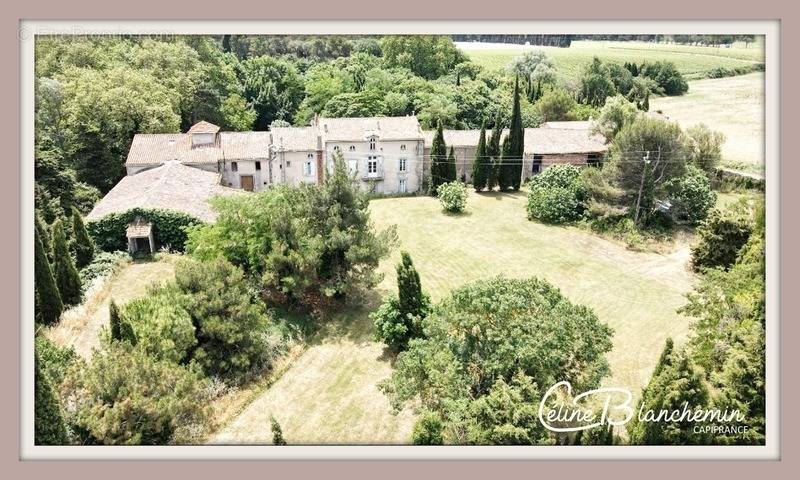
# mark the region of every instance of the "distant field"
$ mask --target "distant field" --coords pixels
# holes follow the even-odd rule
[[[764,149],[764,72],[758,72],[740,76],[692,81],[689,85],[689,92],[683,96],[654,98],[650,103],[651,110],[659,110],[685,127],[702,122],[726,135],[726,139],[722,149],[724,166],[734,169],[763,175],[765,162]]]
[[[763,43],[750,44],[746,49],[743,44],[730,48],[705,47],[669,44],[657,44],[641,42],[577,41],[568,48],[529,46],[522,45],[457,42],[456,45],[467,53],[471,59],[489,69],[501,69],[506,67],[513,59],[526,51],[535,50],[542,50],[552,59],[560,75],[570,78],[579,73],[582,66],[589,62],[596,56],[603,60],[621,63],[665,60],[674,62],[680,71],[689,79],[705,78],[707,72],[718,67],[734,68],[745,67],[764,62],[764,52]]]

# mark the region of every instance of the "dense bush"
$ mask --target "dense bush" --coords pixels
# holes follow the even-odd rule
[[[197,343],[195,336],[195,327],[192,322],[192,318],[183,307],[186,300],[176,288],[172,287],[152,288],[146,296],[131,301],[125,305],[121,313],[120,324],[121,339],[129,342],[157,360],[165,360],[177,363],[182,362]]]
[[[113,252],[100,252],[96,254],[91,263],[79,271],[82,286],[87,287],[96,279],[104,277],[113,273],[120,266],[131,261],[131,257],[127,251],[117,251]]]
[[[123,213],[111,213],[97,220],[88,222],[87,228],[96,245],[100,250],[109,251],[128,250],[126,234],[127,226],[139,215],[152,224],[154,238],[157,248],[166,248],[173,251],[183,251],[187,237],[185,227],[201,224],[201,221],[185,213],[159,209],[148,209],[134,208]]]
[[[720,267],[726,269],[733,265],[741,248],[747,241],[753,229],[752,213],[745,204],[735,204],[722,210],[713,209],[697,230],[698,242],[692,247],[692,263],[695,269]]]
[[[263,303],[249,287],[242,271],[223,259],[207,262],[185,260],[176,266],[176,284],[184,295],[184,306],[194,326],[197,343],[191,354],[191,359],[199,364],[207,375],[217,376],[230,383],[239,383],[248,379],[265,368],[269,368],[277,355],[282,352],[286,345],[285,333],[272,320]]]
[[[683,176],[672,181],[672,184],[668,187],[672,192],[670,197],[672,201],[672,214],[676,220],[689,222],[693,224],[706,218],[709,212],[714,206],[718,197],[711,187],[710,182],[704,171],[690,164]]]
[[[444,440],[443,435],[444,424],[439,413],[431,411],[424,411],[418,418],[413,427],[412,434],[412,445],[443,445]]]
[[[47,375],[52,381],[53,385],[57,386],[61,384],[71,366],[79,359],[73,347],[63,347],[57,345],[42,335],[37,335],[35,341],[35,348],[43,373]]]
[[[37,354],[35,353],[34,365],[35,369],[34,384],[35,390],[34,405],[35,409],[34,426],[34,444],[39,445],[63,445],[68,443],[68,437],[67,428],[59,401],[51,380],[44,372]]]
[[[536,219],[548,223],[562,223],[575,220],[581,217],[585,208],[584,203],[586,199],[586,191],[581,180],[580,169],[571,165],[566,164],[551,166],[532,178],[529,184],[529,190],[527,207],[528,219]]]
[[[424,323],[424,338],[412,340],[407,350],[398,356],[392,377],[382,386],[396,407],[417,398],[422,407],[440,414],[444,423],[444,443],[548,443],[550,436],[536,417],[535,411],[539,398],[536,385],[551,385],[557,381],[568,380],[578,392],[592,388],[610,371],[604,356],[611,348],[612,329],[600,322],[590,309],[570,303],[556,288],[538,279],[506,279],[499,277],[468,284],[455,290],[433,310]]]
[[[210,419],[209,389],[199,372],[171,362],[156,360],[140,349],[132,347],[124,342],[115,342],[102,351],[96,351],[88,365],[72,369],[61,387],[68,411],[68,418],[83,444],[128,445],[162,445],[189,444],[199,440],[198,435]]]
[[[691,127],[686,130],[686,147],[689,158],[689,163],[694,165],[703,170],[709,178],[713,176],[722,157],[721,152],[721,147],[725,140],[725,135],[720,132],[714,131],[710,129],[702,122]]]
[[[352,183],[341,155],[335,155],[335,167],[322,186],[310,185],[294,188],[285,186],[251,195],[217,199],[213,207],[220,213],[215,224],[190,228],[187,250],[196,257],[203,259],[225,258],[261,280],[261,286],[269,293],[288,297],[292,301],[313,307],[318,301],[330,298],[342,298],[355,291],[376,285],[381,277],[376,271],[379,263],[396,241],[396,232],[393,227],[376,233],[370,218],[367,196]]]
[[[445,211],[452,213],[458,213],[463,212],[466,207],[468,193],[465,183],[454,181],[440,185],[437,189],[437,195]]]
[[[640,68],[640,75],[654,80],[662,91],[667,95],[682,95],[688,91],[688,84],[682,75],[678,70],[674,63],[666,61],[657,61],[659,62],[645,63]]]

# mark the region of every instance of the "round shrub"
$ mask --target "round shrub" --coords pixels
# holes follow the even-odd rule
[[[177,363],[185,359],[188,353],[197,343],[195,336],[195,329],[191,317],[184,308],[184,301],[180,292],[175,287],[164,287],[151,291],[148,296],[133,300],[124,307],[122,314],[122,339],[126,340],[140,348],[155,358],[161,360],[166,360]]]
[[[466,208],[467,195],[468,195],[466,186],[463,182],[454,181],[440,185],[437,189],[437,195],[443,207],[447,212],[456,213],[462,212]]]
[[[735,204],[723,210],[713,209],[697,230],[698,242],[691,250],[693,267],[697,270],[704,268],[714,268],[719,267],[726,269],[733,265],[742,246],[746,244],[754,228],[754,223],[752,215],[746,206]]]
[[[154,238],[157,248],[166,248],[172,251],[184,251],[187,236],[185,228],[189,226],[203,223],[198,219],[185,213],[168,210],[134,208],[122,213],[111,213],[97,220],[88,222],[86,227],[98,249],[105,251],[128,251],[126,232],[128,226],[138,215],[152,224]]]
[[[532,179],[529,185],[530,189],[528,196],[527,211],[529,220],[535,219],[548,223],[563,223],[579,219],[585,210],[586,190],[581,180],[580,169],[572,165],[565,164],[551,166]]]

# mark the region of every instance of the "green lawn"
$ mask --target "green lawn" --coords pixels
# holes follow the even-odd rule
[[[395,291],[394,270],[401,249],[409,250],[420,273],[423,286],[436,301],[464,282],[502,273],[514,277],[540,276],[558,286],[572,301],[588,305],[615,330],[613,350],[608,356],[613,372],[606,384],[628,387],[636,396],[647,381],[667,336],[683,342],[687,335],[689,319],[675,313],[685,303],[684,294],[691,288],[693,277],[687,270],[688,246],[682,245],[671,254],[637,253],[576,228],[548,227],[525,219],[524,194],[498,194],[470,195],[467,213],[459,216],[444,215],[436,198],[414,197],[373,200],[370,207],[374,221],[380,227],[397,224],[401,245],[379,268],[387,275],[375,293],[359,301],[360,305],[331,319],[296,362],[269,388],[212,439],[212,443],[270,443],[269,415],[278,418],[288,443],[408,443],[414,416],[407,410],[395,416],[376,385],[392,371],[382,345],[372,341],[372,329],[367,316],[379,300],[380,295]]]
[[[575,41],[567,48],[514,45],[502,45],[457,43],[473,61],[489,69],[503,69],[516,57],[529,50],[542,50],[553,61],[557,70],[563,77],[573,78],[580,73],[581,68],[596,56],[605,61],[611,61],[620,63],[664,60],[674,62],[679,70],[689,79],[704,78],[707,72],[718,67],[732,68],[746,66],[764,62],[764,52],[763,43],[752,44],[746,49],[742,44],[731,48],[723,48],[639,42]]]
[[[683,96],[652,98],[650,104],[651,110],[659,110],[685,127],[702,122],[726,135],[726,140],[722,147],[723,165],[735,169],[763,175],[765,162],[764,149],[765,136],[764,127],[764,112],[765,96],[763,71],[740,76],[717,79],[696,80],[689,83],[689,92]]]

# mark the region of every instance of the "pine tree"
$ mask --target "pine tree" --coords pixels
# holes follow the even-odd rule
[[[122,330],[121,319],[120,315],[119,308],[114,300],[112,299],[109,305],[109,321],[111,337],[112,339],[117,341],[122,339]]]
[[[49,378],[41,369],[38,353],[34,353],[35,376],[34,380],[35,394],[34,402],[35,416],[34,428],[35,432],[34,440],[36,445],[64,445],[68,443],[67,430],[59,402]]]
[[[82,268],[90,264],[94,257],[95,251],[95,244],[89,235],[82,218],[77,209],[73,208],[73,230],[75,238],[75,248],[77,268]]]
[[[488,164],[486,137],[485,126],[485,122],[482,124],[479,136],[478,146],[473,164],[473,186],[476,192],[480,192],[487,186]]]
[[[50,236],[46,225],[42,219],[38,211],[35,215],[35,224],[36,230],[42,243],[45,253],[47,257],[48,261],[52,261],[52,248],[50,240]]]
[[[511,122],[509,136],[509,153],[506,172],[507,176],[506,182],[509,188],[516,190],[520,188],[522,172],[522,162],[524,151],[524,129],[522,124],[520,98],[519,85],[519,79],[518,76],[515,83]]]
[[[432,143],[430,152],[431,164],[431,182],[432,194],[436,196],[438,186],[446,182],[446,176],[447,150],[443,135],[443,129],[441,121],[438,121],[437,128]]]
[[[63,305],[50,264],[48,260],[37,228],[35,232],[35,276],[36,316],[43,324],[52,324],[57,322],[63,310]]]
[[[62,300],[65,305],[77,305],[81,300],[81,285],[79,275],[69,251],[61,220],[57,219],[53,225],[53,244],[54,270],[56,282]]]
[[[454,149],[451,145],[447,159],[446,170],[446,174],[447,182],[451,182],[457,180],[457,169]]]
[[[273,437],[273,445],[287,445],[282,433],[282,430],[278,422],[274,416],[270,416],[270,420],[272,433]]]

